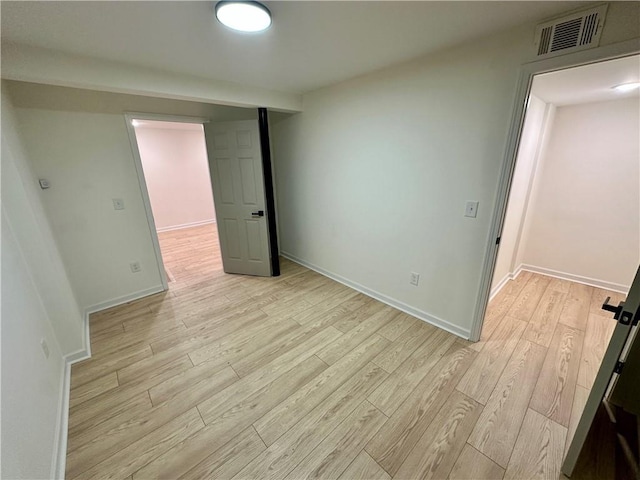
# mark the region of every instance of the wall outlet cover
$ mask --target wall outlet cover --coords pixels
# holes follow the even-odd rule
[[[479,202],[475,201],[469,201],[466,203],[465,212],[465,217],[476,218]]]

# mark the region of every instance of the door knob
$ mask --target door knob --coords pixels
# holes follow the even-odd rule
[[[262,210],[260,210],[256,212],[252,212],[251,215],[254,217],[263,217],[264,215],[264,211]]]

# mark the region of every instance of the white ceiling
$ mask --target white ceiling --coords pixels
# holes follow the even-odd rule
[[[1,1],[1,41],[57,50],[81,55],[292,93],[302,93],[497,31],[540,20],[593,3],[564,1],[461,2],[401,1],[307,1],[265,2],[273,13],[273,27],[261,34],[239,34],[222,27],[215,19],[213,12],[215,2],[113,1],[66,2],[62,1],[22,2]]]
[[[623,58],[582,66],[544,74],[534,77],[531,93],[545,101],[559,106],[611,100],[640,95],[640,91],[638,89],[625,93],[621,93],[611,88],[617,85],[640,81],[640,56],[636,55]]]

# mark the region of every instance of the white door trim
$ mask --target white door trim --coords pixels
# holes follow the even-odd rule
[[[506,145],[504,157],[500,173],[496,203],[494,208],[483,262],[483,266],[471,330],[470,341],[479,341],[485,313],[488,302],[497,253],[496,239],[501,235],[512,179],[525,113],[525,107],[530,91],[532,80],[534,75],[640,53],[640,39],[631,40],[601,47],[528,63],[521,66],[514,100],[512,117]]]
[[[191,123],[205,124],[209,122],[208,118],[142,113],[132,112],[126,112],[124,115],[126,126],[128,133],[135,166],[148,225],[152,241],[158,269],[164,291],[168,290],[168,282],[166,272],[163,261],[156,227],[151,205],[140,154],[138,147],[135,131],[132,122],[133,119],[162,121],[170,122]]]

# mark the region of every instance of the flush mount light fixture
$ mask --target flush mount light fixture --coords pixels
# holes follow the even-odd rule
[[[215,10],[216,18],[224,25],[232,29],[243,32],[259,32],[265,30],[271,26],[271,14],[267,7],[256,1],[221,1],[216,4]]]
[[[622,93],[632,91],[632,90],[640,88],[640,82],[633,82],[629,83],[622,84],[612,87],[615,90]]]

